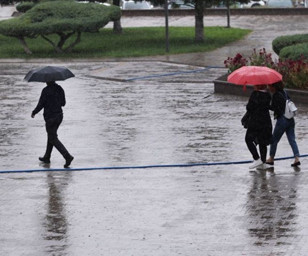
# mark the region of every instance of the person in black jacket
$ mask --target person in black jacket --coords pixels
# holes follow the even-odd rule
[[[248,103],[246,107],[248,114],[250,118],[249,120],[246,134],[245,139],[247,146],[253,157],[254,160],[253,164],[248,168],[252,169],[265,166],[267,151],[267,145],[269,145],[271,141],[272,133],[272,125],[269,111],[271,98],[270,94],[266,91],[267,85],[258,85],[254,87],[254,91],[251,95],[249,99]],[[259,145],[260,156],[259,154],[256,145]]]
[[[294,118],[289,119],[284,116],[286,104],[286,100],[290,98],[283,89],[283,82],[279,82],[269,86],[270,91],[273,93],[272,98],[272,102],[270,108],[274,113],[274,118],[277,119],[273,134],[273,140],[270,147],[270,156],[266,163],[274,166],[274,159],[276,152],[278,144],[280,140],[284,133],[286,133],[288,140],[293,152],[295,160],[293,164],[290,165],[295,168],[301,164],[299,158],[300,155],[299,152],[295,137],[295,122]]]
[[[71,156],[65,147],[58,138],[57,131],[63,119],[63,114],[62,107],[66,105],[65,95],[64,91],[61,86],[52,81],[53,82],[47,82],[47,86],[43,89],[38,103],[36,107],[33,111],[31,115],[32,118],[44,108],[44,119],[46,123],[46,129],[48,137],[46,151],[44,156],[39,158],[39,160],[45,163],[50,163],[50,159],[53,147],[55,147],[62,155],[66,161],[64,167],[67,169],[75,157]]]

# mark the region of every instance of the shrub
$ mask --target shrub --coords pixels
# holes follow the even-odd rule
[[[16,6],[17,11],[23,13],[24,13],[32,8],[35,4],[34,2],[22,2]]]
[[[239,68],[246,65],[251,66],[266,66],[274,69],[281,73],[283,77],[283,81],[286,87],[291,88],[308,89],[308,58],[302,57],[296,60],[288,59],[281,59],[277,62],[278,61],[274,62],[270,53],[267,53],[265,49],[262,49],[257,52],[254,48],[252,55],[248,59],[248,60],[238,53],[233,59],[229,57],[224,63],[228,70],[228,74]],[[303,44],[304,49],[308,49],[308,44]],[[281,53],[282,55],[284,50],[290,48],[286,47]],[[299,51],[303,51],[300,48]],[[289,46],[294,47],[296,46]]]
[[[260,49],[257,53],[256,49],[254,49],[252,54],[249,58],[250,62],[250,65],[255,66],[265,66],[271,68],[272,68],[276,65],[275,64],[272,58],[272,54],[271,53],[267,53],[265,48],[262,49]]]
[[[57,52],[71,51],[76,44],[80,42],[82,32],[98,32],[100,28],[104,27],[109,21],[119,20],[121,16],[121,12],[119,8],[115,6],[108,6],[92,3],[78,3],[73,0],[63,0],[59,1],[51,1],[38,3],[31,9],[21,16],[17,18],[0,21],[0,33],[4,35],[18,38],[22,44],[27,53],[32,54],[26,43],[25,38],[35,38],[40,36],[53,46]],[[56,34],[60,37],[58,43],[52,41],[48,36],[52,34]],[[66,42],[72,35],[76,35],[76,40],[64,48]]]
[[[301,43],[303,44],[298,44],[286,47],[281,50],[280,53],[279,57],[282,59],[300,60],[304,60],[303,59],[308,61],[308,43]]]
[[[237,53],[235,57],[228,57],[224,62],[226,68],[228,68],[228,73],[230,73],[243,66],[249,65],[250,66],[266,66],[271,68],[275,68],[275,64],[272,58],[272,54],[271,53],[267,53],[265,48],[258,50],[254,49],[251,55],[247,58],[243,57],[243,55],[239,53]]]
[[[231,73],[236,70],[243,66],[246,66],[248,62],[248,60],[242,56],[242,55],[238,53],[234,58],[230,57],[227,58],[224,62],[226,68],[228,68],[228,73]]]
[[[276,70],[282,74],[283,76],[283,81],[286,87],[291,88],[293,88],[308,89],[308,62],[306,62],[302,59],[298,60],[281,60],[277,63]]]
[[[308,43],[308,34],[297,34],[295,35],[281,36],[276,38],[272,43],[272,45],[274,52],[278,55],[280,55],[280,51],[284,48],[288,46],[295,45],[301,43]]]

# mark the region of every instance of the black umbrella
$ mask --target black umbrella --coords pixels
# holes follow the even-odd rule
[[[65,80],[67,79],[75,76],[70,70],[64,67],[48,66],[45,67],[36,69],[35,69],[28,72],[24,79],[25,80],[29,82],[43,82],[60,81]]]

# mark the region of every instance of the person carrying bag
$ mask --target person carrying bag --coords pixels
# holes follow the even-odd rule
[[[297,108],[293,102],[291,100],[285,90],[283,90],[284,95],[286,100],[285,108],[285,112],[284,114],[285,118],[290,119],[294,118],[296,116],[297,112]]]
[[[249,99],[246,109],[247,111],[241,121],[243,125],[247,130],[246,132],[245,141],[250,152],[254,160],[252,164],[249,169],[259,168],[260,169],[266,169],[266,164],[265,166],[267,151],[267,145],[269,145],[271,141],[272,133],[272,125],[269,111],[271,98],[270,94],[266,91],[267,85],[255,85],[254,90]],[[257,144],[259,147],[259,153],[257,148]]]
[[[288,140],[293,152],[294,156],[294,162],[290,165],[293,167],[297,167],[301,165],[299,158],[300,155],[296,141],[295,134],[295,122],[294,117],[296,114],[297,109],[295,105],[291,100],[287,94],[283,89],[283,82],[279,82],[268,86],[272,94],[272,100],[270,108],[274,113],[274,117],[277,121],[274,129],[272,142],[270,146],[270,156],[267,160],[266,163],[270,165],[274,165],[274,160],[277,149],[277,146],[280,140],[284,133],[286,133]]]

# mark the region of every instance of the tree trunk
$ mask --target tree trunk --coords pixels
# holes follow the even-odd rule
[[[230,0],[228,0],[226,1],[227,9],[227,28],[230,28],[231,27],[230,22],[230,15],[231,17],[230,12]]]
[[[81,33],[79,30],[77,33],[77,37],[75,41],[65,49],[65,52],[71,52],[75,45],[77,45],[81,40]]]
[[[31,55],[32,53],[32,52],[27,45],[26,41],[25,41],[24,37],[20,37],[18,38],[23,47],[23,48],[26,53],[27,54]]]
[[[195,42],[200,43],[200,42],[204,42],[204,24],[203,20],[204,16],[204,1],[202,0],[196,0],[195,3]]]
[[[43,35],[41,35],[42,38],[52,45],[57,53],[62,53],[63,52],[61,48],[60,48],[51,40],[47,37]]]
[[[113,28],[113,32],[116,34],[121,34],[122,32],[121,20],[120,19],[116,21],[114,21]],[[120,6],[120,0],[113,0],[113,5],[118,6]]]
[[[168,54],[170,46],[169,37],[169,15],[168,4],[168,0],[165,0],[164,6],[165,14],[165,33],[166,47],[166,51]]]
[[[58,33],[58,34],[60,38],[60,39],[57,45],[59,47],[57,48],[63,49],[63,47],[68,38],[72,36],[72,35],[76,33],[74,32],[72,32],[67,34],[63,33]]]
[[[116,34],[121,34],[122,32],[121,20],[116,20],[118,21],[114,21],[113,28],[113,32]]]

